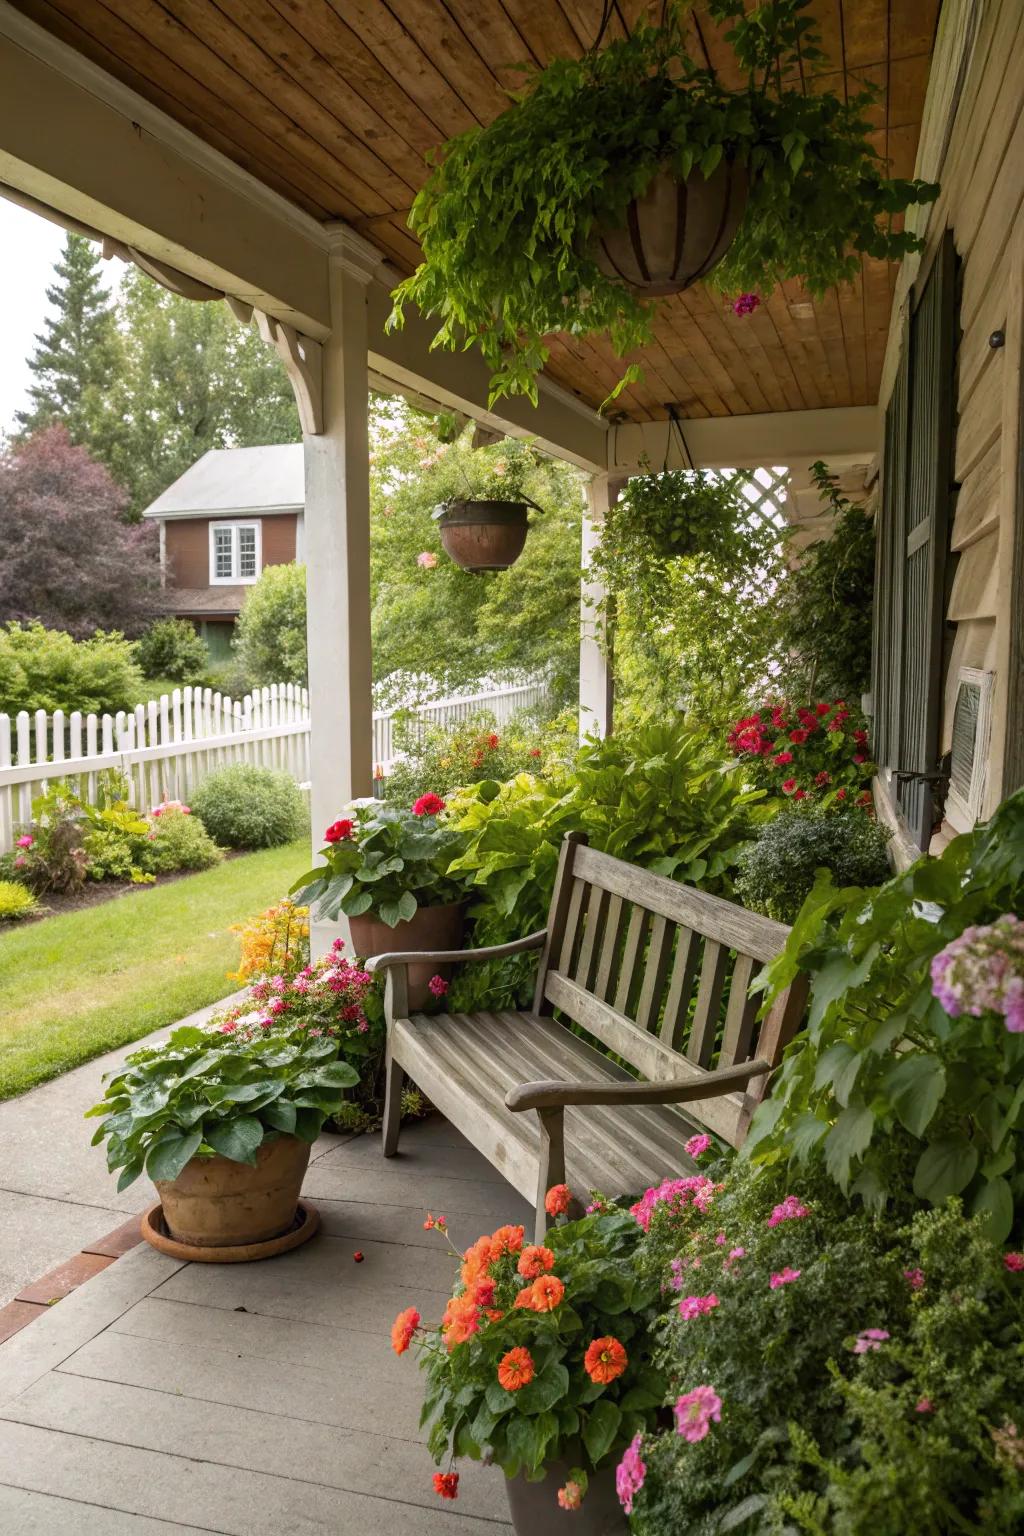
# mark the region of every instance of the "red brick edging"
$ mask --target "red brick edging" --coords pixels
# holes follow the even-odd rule
[[[79,1253],[21,1289],[12,1301],[0,1308],[0,1345],[9,1338],[142,1241],[139,1216],[134,1216],[117,1228],[90,1244]]]

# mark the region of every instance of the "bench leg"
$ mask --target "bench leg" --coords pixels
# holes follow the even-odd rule
[[[402,1108],[402,1093],[405,1075],[400,1065],[394,1060],[389,1046],[387,1053],[385,1071],[385,1100],[382,1129],[383,1133],[383,1156],[392,1157],[397,1151],[400,1131]]]
[[[542,1244],[550,1222],[545,1206],[545,1198],[549,1187],[565,1181],[564,1134],[564,1112],[561,1106],[537,1110],[540,1126],[539,1164],[535,1222],[535,1243]]]

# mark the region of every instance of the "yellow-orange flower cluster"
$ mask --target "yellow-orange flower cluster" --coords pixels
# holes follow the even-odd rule
[[[246,924],[233,925],[229,931],[240,935],[241,956],[238,971],[228,974],[228,979],[243,982],[274,972],[288,972],[308,960],[309,909],[284,899]]]
[[[391,1342],[395,1353],[401,1355],[407,1351],[421,1320],[420,1313],[413,1307],[408,1307],[398,1314],[391,1330]]]
[[[518,1309],[525,1309],[541,1312],[553,1311],[563,1299],[565,1289],[562,1281],[554,1275],[545,1274],[538,1277],[533,1284],[523,1288],[516,1297],[514,1307]]]

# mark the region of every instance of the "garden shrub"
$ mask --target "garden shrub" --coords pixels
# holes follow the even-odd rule
[[[249,688],[277,683],[306,684],[308,675],[306,621],[306,587],[305,566],[300,564],[268,565],[249,591],[236,626],[234,656]]]
[[[199,817],[178,803],[165,803],[153,809],[148,819],[150,826],[139,861],[143,869],[154,875],[180,870],[199,871],[213,867],[223,859],[224,854],[211,837]]]
[[[184,619],[166,617],[155,621],[144,633],[136,644],[136,658],[146,679],[168,679],[182,683],[201,682],[209,664],[209,658],[206,646],[193,625]]]
[[[249,764],[234,764],[218,771],[205,780],[192,797],[191,808],[217,844],[233,848],[261,848],[278,846],[299,838],[307,827],[308,819],[303,796],[291,774]]]
[[[119,633],[98,631],[90,639],[76,641],[64,631],[48,630],[38,623],[0,625],[0,711],[12,715],[22,710],[109,713],[133,708],[143,681],[132,643]]]
[[[891,834],[861,810],[829,810],[792,806],[760,827],[753,842],[740,856],[740,871],[735,880],[736,893],[746,906],[785,923],[792,923],[813,886],[818,868],[829,869],[836,886],[878,886],[892,874],[886,852]]]
[[[0,879],[0,922],[26,918],[39,910],[38,903],[30,890],[18,880]]]
[[[675,1427],[643,1438],[633,1468],[633,1529],[642,1536],[671,1532],[798,1531],[817,1536],[944,1536],[965,1530],[1012,1536],[1024,1515],[1021,1448],[1015,1427],[1024,1423],[1023,1256],[1001,1254],[953,1200],[937,1211],[877,1216],[851,1208],[820,1169],[789,1185],[780,1167],[758,1172],[740,1162],[717,1184],[667,1183],[634,1208],[649,1225],[642,1263],[660,1276],[672,1305],[664,1322],[662,1359],[675,1401]]]
[[[484,780],[505,781],[524,771],[542,774],[547,768],[562,769],[577,749],[577,729],[575,712],[565,711],[542,725],[526,715],[514,718],[499,730],[492,714],[484,709],[448,728],[433,725],[418,735],[415,715],[396,716],[395,745],[403,756],[395,761],[383,784],[383,797],[392,804],[407,806],[429,791],[446,797],[454,790]]]
[[[877,1210],[907,1187],[919,1203],[938,1205],[958,1194],[971,1214],[984,1216],[994,1241],[1024,1232],[1024,926],[1014,914],[1024,911],[1024,790],[1006,800],[988,824],[952,841],[938,858],[925,857],[875,891],[837,890],[827,873],[820,874],[781,956],[767,968],[769,998],[803,972],[810,976],[811,994],[807,1026],[788,1047],[770,1095],[756,1113],[743,1153],[762,1163],[822,1164],[837,1184]]]

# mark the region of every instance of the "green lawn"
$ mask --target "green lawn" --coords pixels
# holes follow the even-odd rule
[[[6,924],[0,934],[0,1101],[106,1051],[136,1039],[230,993],[238,987],[225,974],[237,966],[238,942],[229,927],[254,915],[281,897],[309,862],[308,844],[302,842],[233,859],[207,872],[127,894],[100,905],[19,928]]]

